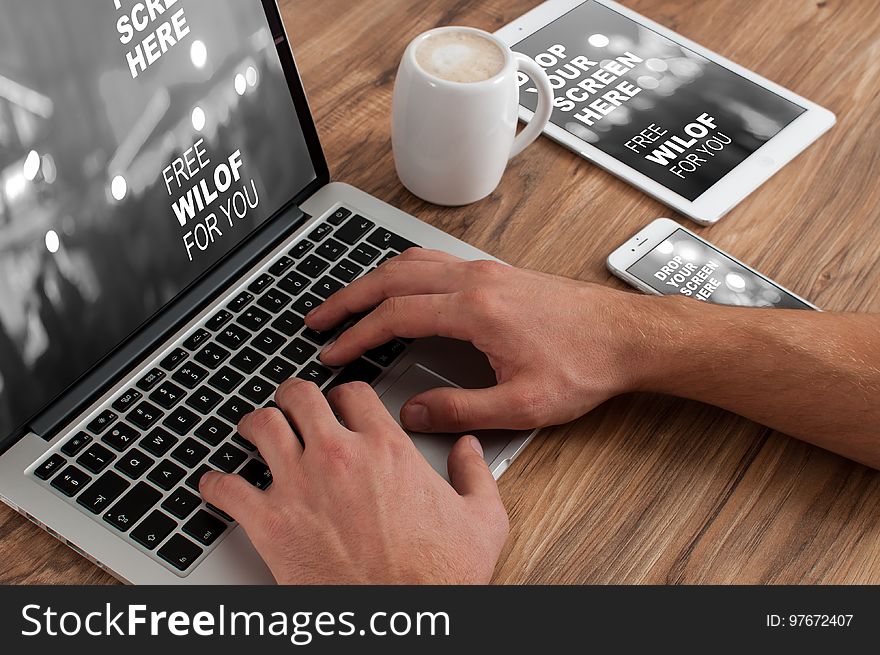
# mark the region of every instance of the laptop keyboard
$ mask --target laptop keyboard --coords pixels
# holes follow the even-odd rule
[[[81,430],[61,443],[32,468],[32,475],[60,496],[180,576],[187,575],[235,527],[230,517],[200,499],[197,483],[208,470],[239,474],[258,489],[266,489],[273,483],[270,470],[252,444],[236,432],[240,418],[259,407],[270,407],[278,385],[293,376],[316,383],[326,392],[338,385],[359,380],[373,385],[403,354],[408,344],[397,340],[376,349],[342,370],[324,367],[316,356],[340,331],[321,333],[305,327],[304,316],[349,283],[415,244],[346,208],[339,208],[287,253],[279,256],[243,289],[232,293],[226,304],[159,357],[157,365],[86,419]]]

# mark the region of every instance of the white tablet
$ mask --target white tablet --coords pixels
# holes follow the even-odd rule
[[[548,136],[704,226],[713,224],[836,123],[833,113],[741,67],[611,0],[548,0],[496,33],[515,50],[533,57],[548,73],[557,95],[553,117],[545,132]],[[536,107],[537,95],[529,79],[520,75],[521,119],[528,121]]]

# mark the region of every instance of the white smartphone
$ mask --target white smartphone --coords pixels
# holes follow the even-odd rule
[[[533,57],[547,72],[556,93],[554,115],[544,134],[700,224],[709,225],[717,221],[835,124],[835,116],[829,111],[610,0],[548,0],[497,32],[498,36],[517,51]],[[531,120],[539,96],[528,77],[520,75],[520,118]],[[772,25],[764,38],[772,38]]]
[[[643,292],[656,295],[682,295],[701,301],[722,305],[788,309],[819,310],[814,305],[720,250],[671,219],[660,218],[650,224],[612,254],[607,261],[608,268],[613,274]]]

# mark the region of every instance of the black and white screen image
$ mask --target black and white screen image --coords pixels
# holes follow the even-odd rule
[[[144,3],[131,0],[0,0],[0,393],[0,440],[14,431],[218,261],[316,177],[262,3],[258,0],[162,0]]]
[[[797,309],[814,309],[762,277],[758,276],[706,243],[680,228],[626,271],[663,295],[683,295],[700,301],[723,305],[764,308]]]
[[[797,118],[805,109],[598,3],[589,0],[514,46],[516,50],[535,58],[549,75],[557,97],[551,122],[690,201],[694,201]],[[520,102],[530,110],[535,111],[538,97],[534,85],[521,73]]]

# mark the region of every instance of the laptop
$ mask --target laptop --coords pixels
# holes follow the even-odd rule
[[[0,463],[0,499],[121,581],[134,584],[261,584],[274,580],[241,528],[198,496],[198,480],[207,468],[240,475],[261,490],[272,484],[271,472],[255,448],[235,431],[239,419],[257,407],[271,406],[276,386],[293,375],[313,381],[325,390],[354,379],[372,384],[393,416],[412,395],[439,386],[482,388],[496,383],[487,359],[469,345],[445,339],[395,340],[342,369],[326,369],[316,356],[337,334],[307,330],[302,317],[341,288],[412,246],[440,249],[469,260],[490,256],[348,185],[332,182],[275,0],[166,0],[138,4],[129,0],[41,3],[0,0]],[[534,433],[497,431],[480,435],[493,475],[500,476]],[[442,476],[455,435],[412,435],[419,449]]]

